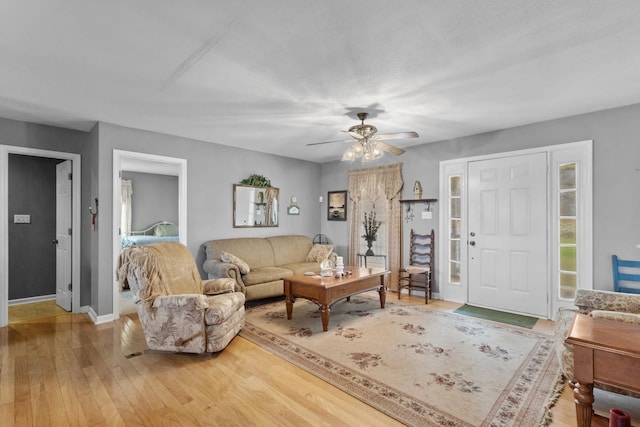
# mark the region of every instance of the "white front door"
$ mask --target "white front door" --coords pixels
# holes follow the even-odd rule
[[[67,160],[56,165],[56,240],[54,241],[56,244],[56,303],[62,308],[67,311],[72,311],[72,248],[71,239],[72,223],[71,219],[72,205],[72,160]]]
[[[469,162],[468,167],[468,300],[470,304],[543,317],[548,315],[547,300],[548,287],[547,280],[547,166],[546,153],[524,155]]]

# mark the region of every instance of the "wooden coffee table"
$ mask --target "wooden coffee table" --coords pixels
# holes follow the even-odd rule
[[[594,381],[613,386],[640,394],[640,385],[638,381],[640,377],[640,326],[632,324],[592,317],[582,314],[577,314],[575,318],[566,341],[573,346],[574,354],[574,394],[578,427],[587,427],[591,425],[592,415],[592,405],[594,401],[593,390]]]
[[[302,275],[295,275],[284,279],[284,288],[287,316],[288,321],[292,318],[293,305],[296,297],[304,298],[316,302],[320,307],[323,330],[328,331],[330,312],[330,307],[337,301],[359,293],[375,289],[379,292],[380,306],[384,308],[386,297],[386,286],[390,272],[384,269],[351,267],[345,267],[345,271],[352,271],[352,275],[346,275],[341,278],[329,277],[318,277]]]

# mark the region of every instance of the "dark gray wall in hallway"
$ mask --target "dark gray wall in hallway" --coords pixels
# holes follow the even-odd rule
[[[48,295],[56,294],[56,256],[55,247],[52,243],[56,235],[56,165],[61,160],[10,154],[8,165],[8,204],[9,222],[8,226],[9,254],[9,300]],[[13,220],[15,214],[27,214],[31,216],[31,222],[27,224],[15,224]]]

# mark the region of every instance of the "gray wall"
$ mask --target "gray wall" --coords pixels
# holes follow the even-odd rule
[[[635,247],[640,241],[640,228],[638,221],[640,214],[640,104],[630,106],[597,112],[461,138],[427,144],[410,148],[401,156],[384,155],[382,161],[371,166],[402,162],[404,185],[402,192],[403,198],[412,198],[413,183],[419,179],[423,188],[423,198],[437,198],[439,189],[439,165],[440,161],[593,139],[593,243],[594,247],[593,266],[594,288],[612,290],[610,257],[613,253],[628,259],[640,259],[640,249]],[[360,163],[331,162],[322,165],[321,190],[324,194],[328,191],[346,188],[348,168],[362,168]],[[346,246],[346,224],[328,221],[322,217],[321,224],[323,232],[339,246]],[[416,219],[412,222],[403,224],[405,232],[412,227],[418,229],[438,229],[438,214],[436,205],[433,220]]]
[[[131,181],[133,190],[132,201],[132,225],[131,230],[136,231],[143,230],[157,222],[162,221],[168,221],[178,225],[178,178],[174,176],[146,173],[127,171],[122,171],[122,178]]]
[[[9,300],[56,294],[56,248],[52,243],[56,236],[56,164],[62,160],[11,154],[8,160],[8,212],[9,222],[8,227],[9,269]],[[13,217],[17,214],[30,214],[31,223],[14,223]]]
[[[97,305],[93,304],[94,294],[92,290],[92,306],[99,315],[112,312],[113,275],[112,256],[113,223],[112,190],[112,162],[114,149],[154,154],[187,159],[187,199],[188,224],[187,235],[188,246],[194,255],[201,274],[204,257],[202,246],[206,240],[222,238],[300,234],[312,237],[319,232],[318,203],[320,172],[319,164],[167,135],[127,128],[101,122],[97,127],[100,164],[98,170],[99,194],[101,211],[98,231],[99,245],[97,250],[100,263],[96,289]],[[232,228],[233,205],[233,183],[237,183],[254,173],[263,175],[270,179],[273,186],[280,188],[279,228]],[[286,214],[286,207],[294,194],[302,211],[300,215],[290,216]]]

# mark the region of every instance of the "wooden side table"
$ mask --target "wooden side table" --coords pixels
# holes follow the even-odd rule
[[[359,253],[357,254],[358,258],[358,263],[359,267],[363,267],[368,268],[367,261],[367,257],[373,258],[377,257],[379,258],[383,258],[384,265],[384,269],[388,268],[387,267],[387,259],[386,255],[382,254],[366,255],[368,254]],[[363,263],[363,259],[364,261],[364,266]]]
[[[640,325],[630,324],[616,321],[597,318],[582,314],[577,314],[575,318],[566,341],[573,346],[574,354],[574,393],[578,426],[591,426],[594,382],[607,385],[634,392],[640,393]]]

